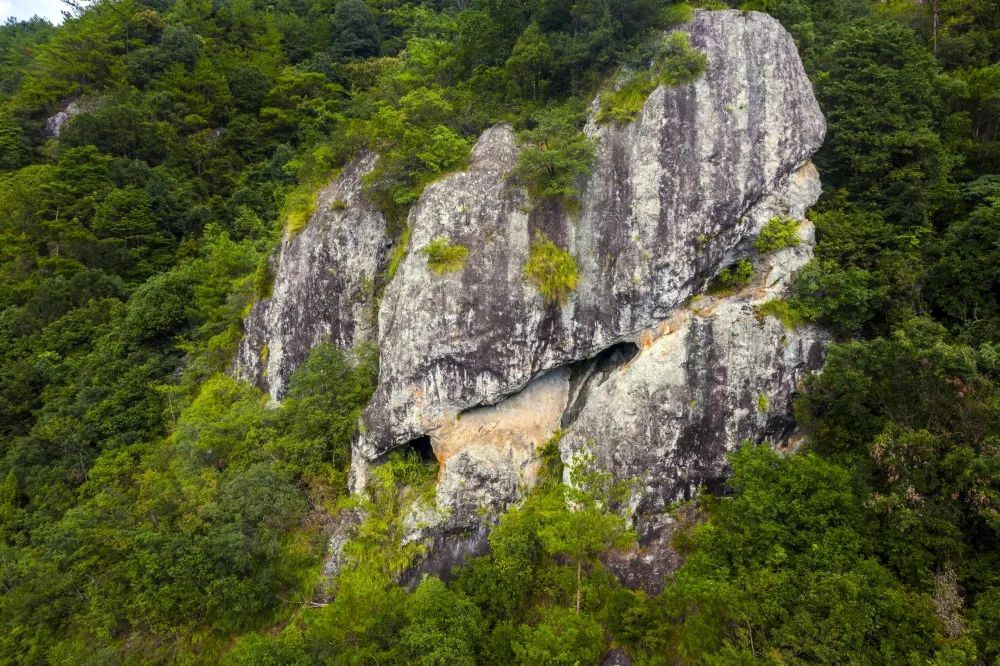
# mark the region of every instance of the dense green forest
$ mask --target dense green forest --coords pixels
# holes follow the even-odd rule
[[[805,449],[787,458],[751,445],[734,455],[730,493],[693,502],[707,520],[677,537],[686,562],[657,597],[626,589],[599,565],[600,553],[632,539],[621,518],[605,509],[620,488],[584,469],[574,490],[556,482],[558,462],[550,455],[546,480],[490,533],[491,553],[472,560],[447,583],[429,577],[411,592],[392,583],[418,553],[399,544],[404,508],[433,492],[434,468],[401,454],[379,469],[364,495],[350,497],[346,488],[350,439],[375,383],[377,353],[318,347],[293,378],[288,399],[271,410],[263,393],[226,375],[249,304],[268,287],[264,262],[285,228],[302,228],[319,189],[359,148],[374,148],[381,157],[365,188],[404,240],[406,212],[427,182],[464,164],[477,133],[499,120],[515,123],[527,144],[516,171],[534,194],[573,203],[573,176],[587,171],[591,155],[580,129],[587,103],[622,64],[656,62],[661,66],[601,100],[602,121],[629,120],[653,86],[696,77],[705,65],[671,29],[691,15],[690,5],[651,0],[102,0],[72,10],[63,25],[10,20],[0,28],[0,663],[464,664],[592,664],[615,645],[643,664],[993,664],[1000,658],[1000,6],[993,0],[751,0],[730,5],[774,14],[795,37],[830,128],[817,160],[826,193],[810,216],[818,229],[816,257],[798,277],[789,300],[775,306],[788,322],[819,321],[837,333],[826,368],[797,399],[796,416],[813,433]],[[314,603],[331,514],[357,509],[366,515],[329,604]],[[53,139],[45,121],[72,100],[78,110]]]

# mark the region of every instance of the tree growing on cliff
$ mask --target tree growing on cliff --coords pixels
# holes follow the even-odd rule
[[[570,485],[557,487],[548,497],[541,514],[541,524],[538,534],[545,551],[551,555],[568,558],[576,573],[575,612],[581,612],[584,568],[592,567],[600,554],[611,548],[624,547],[632,542],[634,535],[628,529],[624,518],[613,510],[627,495],[627,486],[613,480],[611,474],[597,469],[592,454],[580,453],[575,456],[570,472]]]

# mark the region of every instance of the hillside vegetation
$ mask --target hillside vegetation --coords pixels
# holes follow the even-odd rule
[[[411,593],[392,583],[418,553],[399,543],[405,509],[432,493],[434,471],[416,457],[393,456],[361,496],[347,494],[350,442],[377,375],[377,351],[317,347],[292,379],[288,400],[271,409],[263,392],[226,376],[252,299],[269,291],[265,258],[284,232],[303,228],[321,188],[359,148],[381,155],[364,188],[403,239],[407,212],[427,183],[466,164],[475,136],[495,122],[511,121],[526,145],[514,174],[537,202],[574,210],[579,179],[593,163],[593,145],[581,132],[588,102],[599,96],[601,122],[629,122],[656,84],[680,84],[700,75],[705,63],[676,32],[693,8],[664,0],[98,0],[55,27],[40,19],[0,26],[0,663],[465,664],[591,664],[616,645],[648,664],[992,664],[1000,656],[1000,9],[994,0],[748,0],[731,6],[772,13],[793,33],[830,126],[817,161],[826,193],[810,216],[817,228],[816,258],[798,275],[788,301],[767,306],[789,323],[820,322],[837,335],[826,370],[803,389],[795,411],[812,438],[799,454],[786,457],[749,445],[734,455],[730,494],[694,501],[707,520],[676,539],[687,561],[656,597],[625,589],[600,564],[601,554],[634,538],[613,508],[623,490],[580,462],[573,491],[554,481],[562,474],[549,444],[546,481],[490,533],[490,554],[472,560],[447,583],[429,577]],[[366,515],[329,603],[315,603],[331,513],[361,508]],[[577,270],[562,247],[539,237],[526,278],[556,302],[576,287]],[[440,276],[463,270],[468,251],[441,238],[423,250]],[[782,248],[792,234],[779,219],[764,245]],[[58,140],[46,133],[46,120],[69,105]]]

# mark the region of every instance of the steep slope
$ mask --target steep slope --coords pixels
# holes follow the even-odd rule
[[[789,276],[811,257],[812,226],[803,221],[800,246],[761,257],[750,245],[766,222],[775,217],[801,219],[820,194],[819,178],[809,159],[822,143],[826,126],[789,34],[763,13],[701,12],[685,28],[692,46],[708,55],[707,74],[691,84],[654,90],[636,121],[626,125],[589,123],[585,131],[596,140],[597,158],[575,215],[533,201],[509,177],[520,149],[512,128],[501,124],[480,136],[467,169],[429,185],[410,213],[410,251],[386,289],[378,314],[380,378],[352,456],[354,488],[364,487],[369,467],[395,448],[428,438],[441,467],[438,484],[439,527],[475,529],[484,514],[504,508],[532,485],[538,468],[537,447],[562,430],[561,453],[567,463],[584,448],[617,477],[635,481],[631,509],[650,514],[726,475],[724,454],[745,439],[783,441],[791,434],[790,398],[803,374],[821,366],[826,336],[812,328],[791,331],[757,313],[755,306],[783,292]],[[236,367],[239,374],[263,384],[279,399],[289,373],[322,338],[347,347],[369,338],[363,316],[375,306],[364,286],[384,268],[387,243],[383,218],[359,195],[360,176],[374,164],[374,155],[361,155],[320,198],[320,208],[305,231],[281,245],[273,297],[256,305]],[[580,285],[564,304],[547,303],[523,276],[532,243],[541,234],[571,253],[580,269]],[[686,305],[723,269],[744,256],[754,260],[757,280],[741,292]],[[464,268],[441,274],[430,269],[424,248],[439,237],[469,250]]]
[[[304,230],[296,234],[287,232],[276,257],[272,257],[270,268],[274,273],[270,296],[256,302],[244,325],[245,331],[234,365],[235,375],[267,389],[275,401],[284,395],[291,372],[302,363],[312,347],[326,340],[346,349],[361,343],[375,341],[375,283],[384,271],[390,242],[383,215],[361,195],[361,178],[375,166],[376,156],[372,153],[363,153],[350,162],[333,182],[318,194],[315,213]]]
[[[710,63],[706,75],[690,85],[655,90],[636,121],[625,126],[590,123],[587,130],[598,142],[596,166],[586,185],[578,218],[532,202],[506,179],[518,153],[516,138],[508,126],[493,127],[478,140],[469,169],[430,185],[411,213],[411,250],[389,288],[379,314],[381,369],[379,388],[365,416],[365,434],[355,449],[355,476],[362,484],[365,464],[412,439],[428,435],[445,470],[442,488],[476,486],[451,480],[452,469],[495,469],[500,449],[508,471],[528,467],[536,445],[561,424],[572,429],[560,405],[568,404],[570,385],[545,373],[587,360],[614,346],[651,337],[689,296],[699,293],[720,270],[744,253],[763,224],[776,214],[800,217],[819,195],[817,175],[807,161],[823,140],[825,125],[789,35],[771,18],[758,13],[700,12],[687,28],[692,46],[705,52]],[[564,306],[546,303],[522,275],[532,240],[540,233],[568,249],[581,269],[580,286]],[[697,446],[668,466],[696,457],[716,477],[722,452],[736,436],[760,439],[767,423],[732,426],[731,400],[712,404],[718,413],[685,430],[679,439],[714,442],[707,448]],[[525,389],[542,376],[549,394],[525,402],[529,411],[513,417],[509,405],[492,409],[508,422],[531,421],[533,427],[482,427],[473,438],[469,426],[455,427],[460,420]],[[798,373],[792,368],[816,367],[821,355],[804,342],[801,353],[759,360],[755,368],[792,385],[772,388],[775,415],[784,409]],[[429,270],[423,248],[437,237],[469,249],[465,270],[438,276]],[[771,346],[782,334],[770,327],[755,344]],[[628,428],[615,432],[609,447],[636,436]],[[691,383],[719,381],[719,377],[691,375]],[[706,395],[716,389],[707,385],[690,389]],[[703,480],[694,467],[686,484]]]

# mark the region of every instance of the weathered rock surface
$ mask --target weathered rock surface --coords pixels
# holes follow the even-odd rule
[[[790,37],[775,20],[761,13],[699,12],[687,27],[692,45],[708,54],[709,71],[692,85],[656,89],[635,122],[624,126],[590,124],[587,130],[597,141],[597,162],[585,186],[578,218],[531,205],[523,191],[506,179],[518,152],[512,129],[498,125],[480,137],[468,170],[430,185],[410,214],[412,237],[409,254],[388,288],[379,315],[381,362],[379,387],[365,415],[366,433],[355,449],[355,481],[363,484],[366,463],[415,438],[428,434],[445,469],[461,448],[452,426],[466,410],[500,402],[555,369],[585,360],[616,344],[653,336],[687,298],[701,291],[721,269],[748,251],[750,242],[775,210],[798,216],[818,197],[818,182],[808,160],[822,142],[825,124]],[[753,360],[746,373],[761,372],[774,379],[745,387],[745,391],[770,391],[778,411],[791,390],[778,390],[776,384],[793,380],[804,364],[797,349],[778,355],[774,350],[784,334],[768,324],[758,335],[741,314],[757,322],[747,305],[732,312],[722,307],[719,325],[694,324],[678,357],[695,358],[719,345],[715,362]],[[704,442],[712,442],[701,465],[714,476],[719,451],[734,437],[758,438],[768,419],[724,411],[745,403],[744,396],[715,399],[716,385],[691,388],[691,395],[650,391],[649,400],[701,400],[702,407],[678,416],[704,429],[694,440],[685,426],[666,445],[658,439],[666,432],[649,432],[643,444],[656,443],[655,456],[676,445],[685,450],[660,466],[686,465]],[[522,276],[532,239],[539,231],[571,251],[581,272],[580,286],[563,307],[547,304]],[[626,436],[650,410],[619,403],[599,412],[573,407],[584,425],[579,436]],[[439,276],[430,273],[422,248],[439,236],[470,249],[464,270]],[[656,489],[666,502],[685,481],[682,471],[670,468],[671,481]],[[599,432],[590,419],[612,418],[622,426],[612,432]],[[691,382],[732,381],[692,369]],[[633,381],[652,381],[656,365],[643,360],[644,373]],[[481,436],[474,441],[479,459],[494,440]],[[623,387],[613,399],[639,400],[640,396]],[[748,347],[741,357],[725,350],[736,341]],[[547,437],[533,430],[530,438],[536,445]],[[739,332],[722,333],[729,326],[741,327]]]
[[[375,166],[376,155],[364,152],[345,167],[342,173],[319,194],[315,212],[301,233],[285,237],[276,257],[272,257],[271,267],[275,272],[271,297],[256,302],[245,324],[245,333],[235,361],[235,374],[268,390],[275,401],[283,396],[291,373],[317,344],[327,341],[346,349],[361,343],[375,341],[375,283],[384,271],[390,244],[383,215],[361,195],[361,178]]]
[[[811,258],[812,227],[803,217],[820,193],[819,177],[809,160],[824,138],[825,124],[789,34],[763,13],[701,12],[686,27],[692,46],[708,54],[708,72],[692,84],[653,91],[633,124],[587,126],[598,147],[595,168],[582,187],[580,211],[573,217],[554,207],[536,206],[509,176],[519,149],[511,127],[496,126],[480,136],[467,169],[429,185],[410,213],[410,250],[386,290],[377,316],[380,380],[353,451],[354,487],[363,487],[369,466],[393,449],[428,438],[440,465],[436,509],[414,517],[411,538],[427,542],[430,555],[407,576],[415,582],[424,571],[444,572],[452,563],[485,546],[485,520],[523,496],[539,472],[538,448],[560,430],[559,453],[567,464],[585,449],[599,466],[632,483],[629,512],[649,537],[622,567],[638,572],[636,584],[644,587],[674,565],[661,514],[673,502],[690,496],[700,484],[721,484],[727,473],[725,454],[744,440],[784,442],[792,432],[791,398],[805,374],[821,367],[827,336],[812,326],[787,331],[778,320],[760,315],[756,306],[784,293],[791,276]],[[289,373],[316,343],[327,339],[345,348],[373,338],[374,278],[383,272],[389,243],[382,216],[361,197],[359,180],[374,164],[374,155],[362,155],[321,195],[317,213],[303,233],[282,243],[272,297],[254,306],[236,364],[236,373],[267,387],[276,400],[283,394]],[[580,271],[580,285],[564,305],[546,303],[524,278],[523,268],[536,234],[545,235],[574,255]],[[751,245],[764,224],[776,215],[800,220],[801,245],[762,256]],[[694,299],[720,271],[742,256],[754,261],[756,281],[738,293]],[[469,250],[465,268],[438,276],[429,270],[423,248],[441,236]]]
[[[45,128],[45,136],[58,139],[63,129],[69,121],[86,110],[85,106],[79,98],[75,98],[66,102],[63,107],[53,115],[46,119]]]

